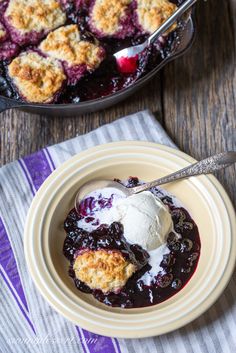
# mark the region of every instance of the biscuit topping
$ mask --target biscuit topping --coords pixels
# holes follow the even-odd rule
[[[62,10],[58,1],[54,0],[10,0],[10,1],[5,13],[5,16],[10,25],[21,33],[27,33],[33,31],[39,32],[42,31],[48,31],[56,28],[66,22],[66,15]]]
[[[50,33],[44,41],[40,44],[40,50],[46,54],[52,57],[66,62],[68,66],[81,65],[86,65],[89,70],[94,69],[98,67],[101,62],[103,58],[103,50],[98,44],[94,44],[85,40],[81,40],[80,33],[76,25],[67,25],[69,26],[62,27]]]
[[[73,267],[76,276],[79,280],[83,282],[92,289],[100,289],[103,293],[112,292],[117,292],[125,285],[127,281],[132,275],[136,270],[136,266],[124,258],[121,252],[114,250],[115,251],[98,250],[96,251],[88,250],[77,256]]]
[[[177,7],[176,5],[172,3],[167,0],[137,0],[137,11],[138,21],[144,31],[148,33],[152,33],[164,23],[172,14],[172,13],[176,11]]]
[[[63,83],[66,78],[62,67],[60,63],[50,58],[45,58],[34,52],[25,52],[13,60],[9,66],[9,75],[13,81],[23,98],[30,102],[39,103],[47,103],[52,101],[55,95],[61,88]]]
[[[127,10],[132,0],[96,0],[92,10],[91,19],[92,26],[106,35],[113,35],[122,28],[120,22],[125,16]]]

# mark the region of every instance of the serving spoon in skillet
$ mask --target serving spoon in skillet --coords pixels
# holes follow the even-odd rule
[[[152,44],[173,25],[180,16],[181,16],[190,8],[195,4],[197,0],[187,0],[182,4],[178,8],[159,28],[152,34],[146,39],[144,43],[126,48],[119,51],[114,54],[118,68],[121,73],[132,73],[136,70],[137,66],[137,62],[139,55],[143,52]]]
[[[114,188],[121,192],[126,197],[148,190],[151,188],[164,184],[193,176],[205,174],[209,174],[215,171],[228,167],[236,162],[236,151],[228,151],[230,152],[225,152],[212,156],[190,165],[180,170],[163,177],[155,180],[132,188],[128,188],[118,182],[110,180],[93,180],[83,185],[79,190],[76,196],[75,201],[75,208],[78,213],[79,211],[79,206],[82,200],[91,192],[99,189],[110,188]]]

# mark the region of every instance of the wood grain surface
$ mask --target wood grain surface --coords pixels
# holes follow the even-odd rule
[[[152,82],[130,98],[114,107],[101,112],[68,118],[39,116],[13,110],[0,114],[0,165],[3,165],[20,157],[31,153],[45,146],[60,142],[66,139],[82,134],[127,114],[149,108],[164,126],[177,145],[184,151],[196,158],[200,159],[214,153],[226,150],[236,150],[236,82],[235,61],[236,41],[235,35],[236,25],[236,0],[221,1],[219,0],[199,1],[196,12],[197,24],[197,37],[191,50],[183,57],[169,64]],[[225,187],[236,207],[236,168],[234,167],[218,173],[218,177]]]

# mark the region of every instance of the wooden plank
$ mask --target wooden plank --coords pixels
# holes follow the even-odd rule
[[[114,107],[94,114],[86,114],[81,116],[65,118],[59,117],[49,117],[34,115],[15,110],[11,110],[4,113],[0,114],[0,165],[10,162],[20,157],[31,153],[45,146],[54,144],[90,131],[102,125],[113,121],[117,118],[148,108],[157,115],[160,122],[162,118],[161,93],[161,81],[158,74],[152,82],[130,98]]]
[[[218,2],[217,5],[215,1],[201,2],[197,3],[197,39],[189,53],[185,56],[172,63],[165,69],[163,82],[164,92],[163,102],[165,126],[168,132],[181,149],[198,159],[225,150],[236,150],[236,97],[235,48],[236,6],[234,0]],[[224,171],[219,172],[218,176],[236,206],[236,168],[232,167]]]

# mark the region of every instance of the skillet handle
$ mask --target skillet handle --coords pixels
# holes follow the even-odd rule
[[[23,105],[9,99],[0,97],[0,113],[1,113],[9,109],[16,108],[21,106]]]

